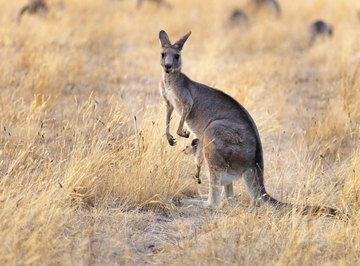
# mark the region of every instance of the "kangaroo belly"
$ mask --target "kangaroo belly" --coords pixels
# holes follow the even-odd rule
[[[233,175],[225,172],[220,175],[220,183],[222,186],[227,185],[238,179],[240,179],[241,175]]]
[[[191,131],[197,138],[201,138],[202,135],[204,130],[203,121],[197,121],[194,119],[186,119],[186,124]]]

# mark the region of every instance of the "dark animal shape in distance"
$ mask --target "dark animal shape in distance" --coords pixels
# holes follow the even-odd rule
[[[138,0],[137,3],[137,7],[138,9],[142,7],[143,2],[148,1],[146,2],[151,2],[157,4],[159,6],[163,6],[170,9],[171,7],[172,9],[172,5],[166,1],[164,0]]]
[[[266,6],[270,6],[274,11],[277,17],[280,17],[281,15],[281,8],[279,2],[276,0],[251,0],[251,2],[250,4],[254,6],[257,10],[258,9],[262,8]]]
[[[314,44],[319,38],[329,38],[333,36],[334,29],[332,25],[322,20],[317,20],[310,24],[310,46]]]
[[[20,11],[18,15],[18,21],[20,21],[23,14],[24,15],[26,12],[30,14],[35,14],[48,11],[48,9],[47,5],[44,0],[30,0],[29,3],[30,4],[25,5]]]
[[[244,11],[241,9],[234,9],[229,18],[229,22],[233,25],[243,24],[247,26],[249,26],[249,18],[245,11]]]

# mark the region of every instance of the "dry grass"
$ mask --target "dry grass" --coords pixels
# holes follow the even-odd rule
[[[253,16],[251,29],[229,28],[227,18],[234,7],[241,7],[246,1],[171,1],[172,10],[146,1],[140,10],[136,9],[136,1],[88,0],[77,1],[63,0],[48,1],[50,13],[40,16],[24,15],[20,25],[16,20],[18,11],[26,1],[4,1],[0,1],[0,126],[0,265],[119,265],[146,264],[201,265],[356,265],[360,259],[360,123],[360,90],[359,61],[352,57],[359,51],[360,35],[356,9],[360,7],[356,0],[339,1],[311,0],[281,1],[284,16],[278,21],[270,13]],[[177,147],[169,147],[164,136],[165,112],[157,87],[160,76],[158,33],[159,29],[166,29],[174,39],[191,29],[193,33],[184,50],[184,71],[193,79],[222,89],[240,101],[252,114],[259,128],[265,151],[266,184],[269,192],[279,199],[299,204],[317,204],[337,207],[351,212],[352,217],[349,222],[274,211],[269,207],[254,208],[240,180],[236,185],[236,198],[217,211],[177,207],[172,204],[172,198],[193,195],[198,190],[192,176],[195,172],[194,161],[180,152],[189,140],[179,140]],[[316,18],[323,18],[335,24],[335,38],[307,49],[307,25]],[[206,182],[198,189],[207,191]]]

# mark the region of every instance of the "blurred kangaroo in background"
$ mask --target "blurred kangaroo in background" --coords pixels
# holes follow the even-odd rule
[[[334,30],[332,25],[322,20],[317,20],[310,24],[310,41],[309,45],[311,46],[320,38],[328,38],[332,37],[333,33]]]
[[[251,1],[247,4],[253,8],[253,9],[258,10],[265,7],[269,7],[274,11],[276,16],[279,17],[281,16],[281,8],[279,2],[276,0],[249,0]]]
[[[181,52],[191,32],[187,34],[172,44],[166,32],[161,30],[159,36],[162,49],[160,63],[164,73],[160,82],[160,92],[166,104],[166,136],[169,144],[173,146],[177,143],[170,131],[170,124],[171,116],[174,110],[180,115],[180,121],[176,132],[180,137],[189,138],[190,132],[184,128],[185,122],[196,138],[192,150],[196,154],[198,167],[205,160],[209,171],[209,193],[207,201],[196,199],[182,199],[182,205],[194,205],[207,208],[218,208],[222,200],[222,196],[229,197],[233,196],[233,181],[243,177],[251,196],[258,202],[268,203],[275,207],[297,207],[290,204],[281,202],[270,196],[267,192],[264,185],[264,167],[262,146],[257,128],[252,118],[246,109],[230,96],[221,91],[191,80],[181,72],[182,64]],[[341,214],[338,210],[332,208],[307,206],[301,209],[302,213],[321,212],[332,216]]]
[[[167,8],[172,8],[172,5],[166,1],[164,0],[137,0],[137,7],[138,9],[141,8],[144,1],[152,2],[158,5],[159,6],[163,6]]]
[[[18,18],[19,23],[21,19],[21,18],[26,12],[30,14],[34,14],[48,11],[48,8],[45,1],[43,0],[31,0],[28,2],[30,3],[26,5],[19,11]]]
[[[249,27],[250,26],[248,14],[247,16],[246,12],[241,9],[234,9],[229,18],[229,22],[233,25],[243,24],[244,25],[247,27]]]

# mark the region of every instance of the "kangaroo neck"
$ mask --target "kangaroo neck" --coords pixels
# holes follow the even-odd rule
[[[166,86],[170,86],[170,85],[175,83],[180,79],[181,75],[181,71],[177,71],[169,73],[163,72],[163,81]]]

